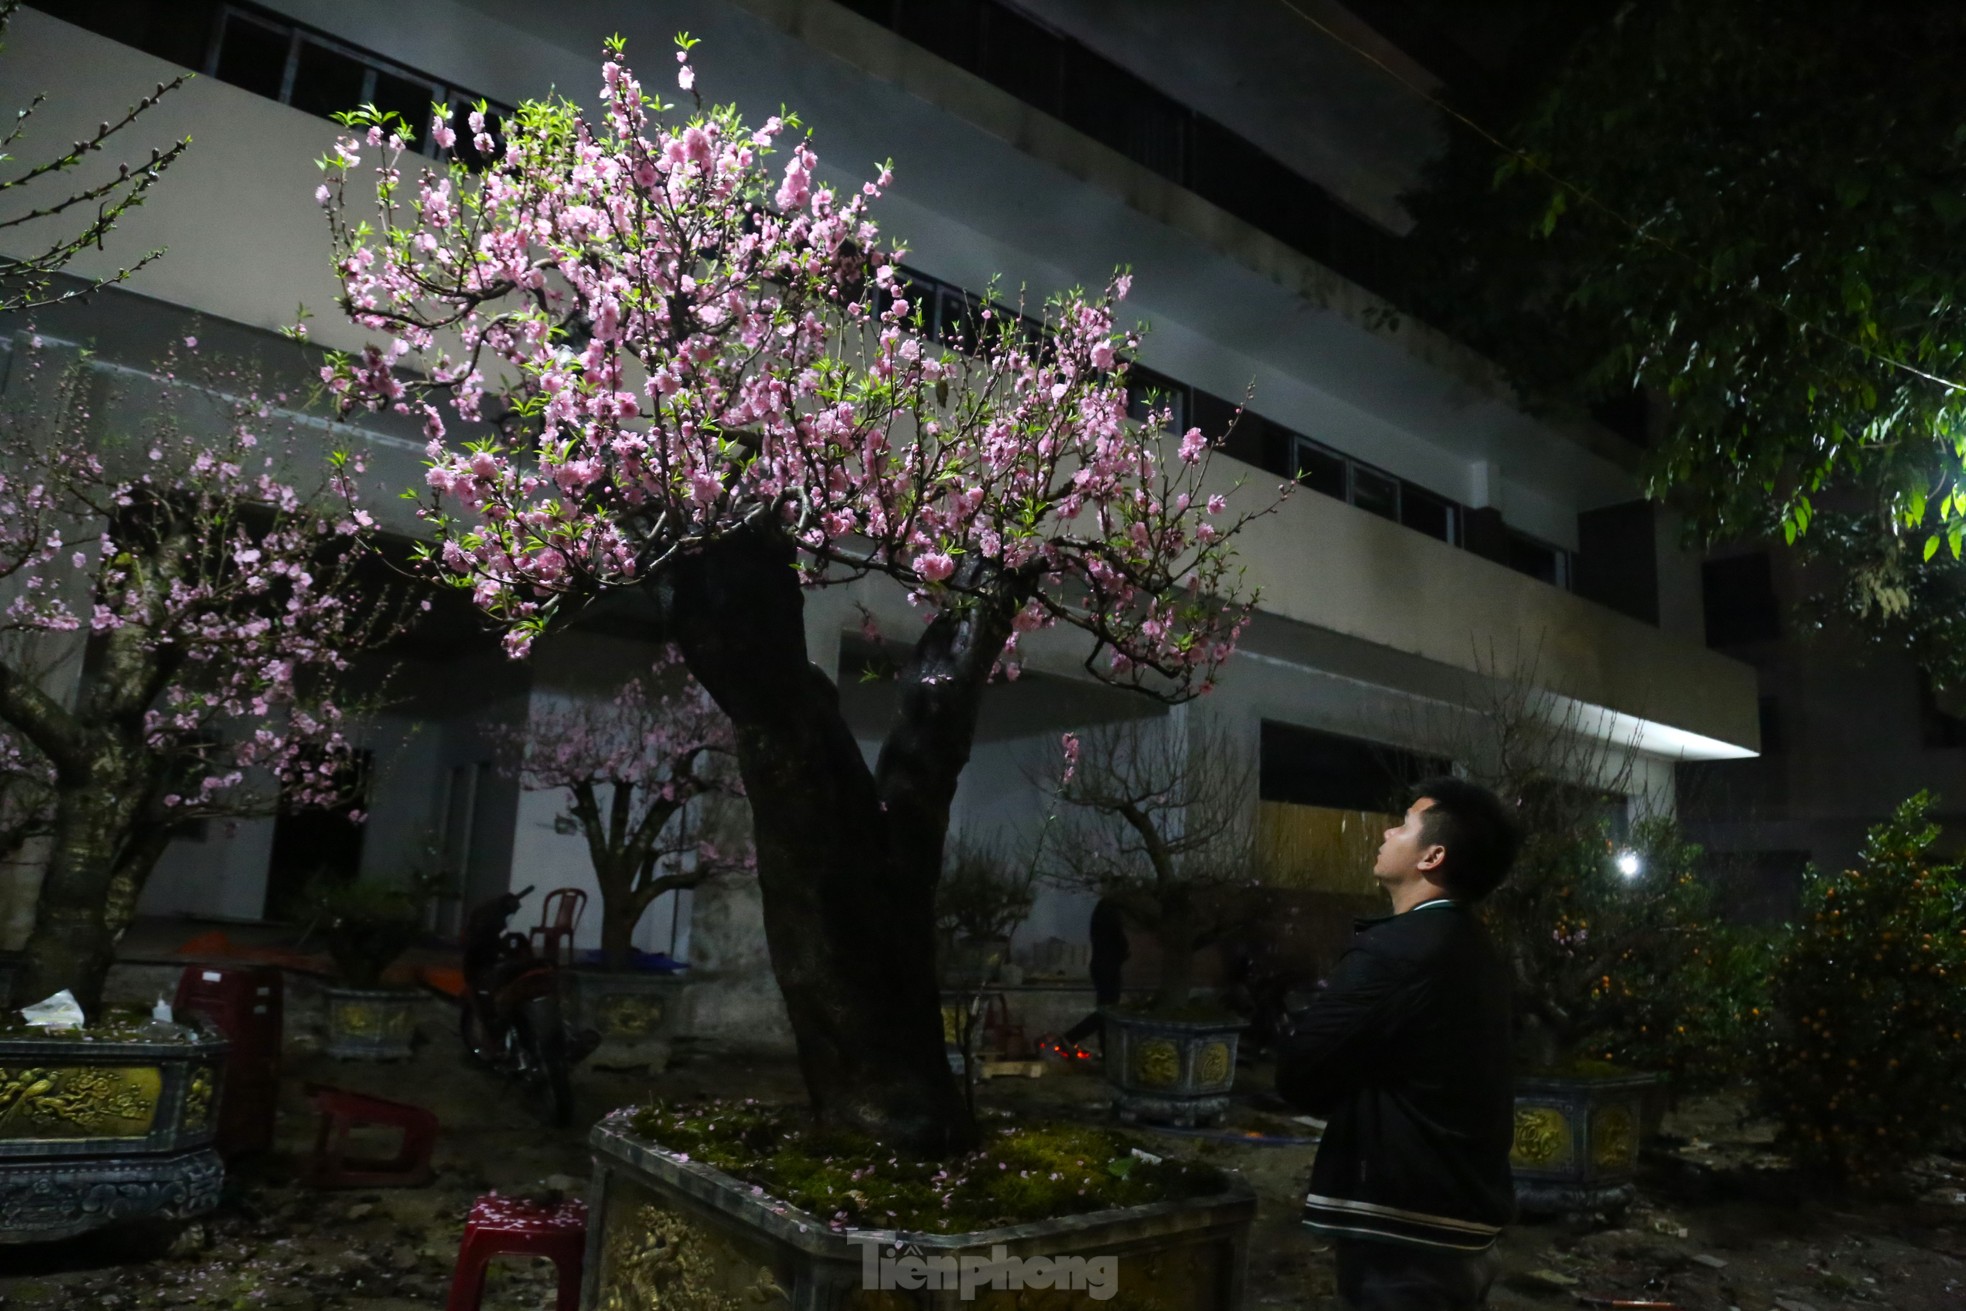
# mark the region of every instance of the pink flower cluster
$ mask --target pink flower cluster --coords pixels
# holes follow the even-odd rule
[[[167,821],[266,809],[273,797],[255,795],[251,779],[276,780],[289,803],[324,803],[338,799],[351,757],[336,689],[353,656],[398,632],[400,612],[352,586],[362,512],[351,506],[350,466],[338,465],[324,485],[305,491],[277,474],[279,446],[261,442],[275,426],[272,403],[225,376],[200,387],[174,380],[152,430],[130,450],[95,442],[76,378],[62,427],[21,420],[0,431],[0,569],[15,597],[0,616],[0,631],[28,636],[89,631],[101,652],[88,694],[75,709],[0,702],[13,737],[0,750],[9,761],[43,761],[65,776],[88,765],[73,744],[101,739],[148,757],[155,794],[144,801]],[[201,416],[194,426],[174,417],[188,394]]]
[[[1008,622],[997,669],[1015,677],[1021,635],[1063,622],[1092,635],[1096,673],[1177,696],[1206,690],[1250,614],[1227,543],[1248,517],[1200,491],[1214,442],[1198,430],[1168,435],[1165,412],[1130,422],[1126,378],[1137,335],[1116,327],[1113,308],[1129,285],[1121,275],[1099,296],[1071,293],[1050,302],[1036,337],[1011,313],[994,314],[974,354],[964,358],[921,339],[920,320],[866,210],[891,180],[885,167],[858,189],[828,184],[808,138],[773,159],[797,119],[775,117],[753,130],[728,106],[669,123],[611,44],[595,116],[564,102],[527,104],[505,125],[503,161],[476,180],[457,162],[404,181],[402,146],[378,125],[343,141],[329,162],[329,215],[348,312],[392,340],[323,370],[340,402],[422,415],[429,442],[427,517],[441,539],[441,568],[508,629],[508,649],[522,654],[562,595],[639,583],[679,556],[763,525],[794,543],[804,579],[819,585],[879,572],[901,581],[926,617],[979,603]],[[348,175],[365,148],[375,149],[375,222],[348,216]]]

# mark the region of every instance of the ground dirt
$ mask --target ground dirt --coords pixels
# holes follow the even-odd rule
[[[530,1121],[506,1084],[464,1064],[456,1037],[426,1024],[427,1039],[411,1062],[389,1065],[342,1064],[304,1053],[287,1062],[276,1150],[233,1170],[222,1210],[178,1232],[101,1235],[60,1244],[0,1248],[0,1306],[7,1308],[193,1308],[390,1311],[443,1306],[465,1214],[478,1194],[543,1186],[583,1191],[590,1168],[584,1128],[608,1110],[657,1094],[798,1099],[799,1081],[791,1060],[684,1051],[660,1074],[580,1073],[575,1128],[551,1132]],[[1725,1102],[1711,1100],[1667,1118],[1663,1143],[1648,1152],[1641,1201],[1623,1214],[1519,1224],[1508,1231],[1499,1250],[1504,1272],[1490,1300],[1500,1308],[1570,1308],[1595,1298],[1665,1302],[1688,1311],[1826,1311],[1843,1306],[1933,1311],[1966,1309],[1966,1165],[1934,1157],[1918,1179],[1918,1197],[1889,1204],[1820,1198],[1800,1186],[1768,1145],[1768,1135]],[[434,1185],[413,1189],[317,1193],[293,1182],[314,1128],[300,1088],[311,1079],[430,1106],[442,1120]],[[1328,1242],[1298,1224],[1297,1203],[1316,1147],[1144,1132],[1153,1149],[1241,1170],[1260,1195],[1247,1303],[1249,1307],[1335,1307]],[[984,1113],[1103,1117],[1104,1085],[1087,1069],[1053,1069],[1045,1077],[992,1079],[978,1088]],[[551,1307],[552,1271],[541,1262],[498,1263],[484,1303],[487,1308]],[[1281,1139],[1315,1132],[1283,1111],[1247,1099],[1232,1111],[1226,1129]],[[1260,1100],[1267,1074],[1259,1064],[1243,1071],[1241,1086]]]

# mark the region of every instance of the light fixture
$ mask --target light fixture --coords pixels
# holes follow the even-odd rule
[[[1619,873],[1627,879],[1636,878],[1642,871],[1643,863],[1638,853],[1630,850],[1624,850],[1617,855],[1615,863]]]

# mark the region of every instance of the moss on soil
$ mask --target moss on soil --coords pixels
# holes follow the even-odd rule
[[[1204,999],[1190,1001],[1174,1006],[1120,1006],[1109,1008],[1120,1014],[1145,1020],[1166,1020],[1184,1022],[1209,1022],[1240,1026],[1247,1023],[1247,1018],[1226,1008],[1219,1002]]]
[[[1153,1163],[1132,1155],[1133,1140],[1092,1125],[979,1124],[982,1141],[977,1151],[954,1159],[926,1160],[902,1154],[861,1133],[813,1127],[800,1109],[762,1105],[748,1100],[650,1104],[632,1112],[628,1122],[635,1134],[684,1159],[708,1164],[752,1186],[755,1191],[809,1212],[836,1229],[865,1228],[958,1233],[1123,1207],[1206,1196],[1225,1190],[1227,1178],[1217,1169],[1167,1160]]]
[[[163,1034],[153,1027],[153,1019],[148,1012],[137,1009],[111,1008],[101,1013],[94,1022],[78,1027],[52,1029],[29,1025],[15,1012],[0,1022],[0,1036],[11,1038],[27,1038],[81,1041],[85,1040],[129,1042],[178,1042],[191,1031],[181,1028]]]
[[[1525,1077],[1574,1078],[1584,1079],[1625,1077],[1642,1072],[1631,1068],[1604,1061],[1578,1057],[1559,1061],[1549,1065],[1523,1068],[1518,1072]]]

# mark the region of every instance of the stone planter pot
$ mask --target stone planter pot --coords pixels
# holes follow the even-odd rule
[[[965,1234],[919,1234],[878,1231],[833,1232],[824,1220],[754,1195],[750,1187],[707,1165],[679,1161],[655,1145],[633,1137],[620,1113],[597,1125],[589,1137],[595,1152],[582,1311],[654,1311],[659,1307],[767,1306],[806,1311],[894,1311],[901,1308],[995,1308],[1080,1305],[1085,1298],[1178,1311],[1228,1311],[1241,1305],[1255,1197],[1239,1179],[1220,1196],[1101,1212]],[[966,1297],[959,1286],[966,1263],[972,1285]]]
[[[1189,1126],[1215,1123],[1226,1112],[1235,1075],[1237,1042],[1244,1023],[1238,1019],[1200,1020],[1163,1019],[1108,1007],[1100,1012],[1104,1027],[1104,1073],[1115,1092],[1115,1108],[1122,1120]]]
[[[1633,1200],[1645,1100],[1660,1080],[1649,1072],[1594,1076],[1520,1076],[1515,1084],[1515,1128],[1511,1162],[1518,1204],[1525,1213],[1542,1214],[1620,1210]]]
[[[574,970],[561,973],[574,1029],[593,1029],[602,1040],[587,1062],[598,1069],[665,1068],[674,1040],[692,1033],[695,989],[688,976],[637,972]]]
[[[343,1060],[398,1060],[412,1057],[416,1011],[421,997],[416,992],[402,989],[361,989],[331,986],[322,989],[326,1005],[326,1055]]]
[[[99,1024],[87,1038],[13,1028],[0,1034],[0,1242],[39,1242],[69,1237],[116,1222],[145,1219],[181,1220],[211,1210],[218,1202],[224,1167],[214,1147],[227,1044],[222,1038],[181,1026],[132,1023],[118,1028]]]

